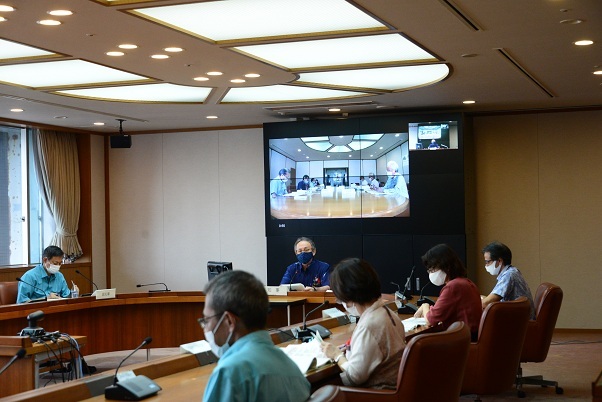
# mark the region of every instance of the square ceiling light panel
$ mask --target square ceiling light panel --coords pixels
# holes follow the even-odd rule
[[[307,85],[320,85],[330,87],[339,87],[343,89],[393,91],[398,91],[407,90],[423,86],[431,85],[440,81],[447,77],[450,71],[446,64],[441,63],[439,64],[361,69],[337,71],[301,73],[296,83]]]
[[[64,87],[64,86],[99,85],[113,83],[138,82],[143,81],[150,81],[149,78],[125,72],[115,69],[92,63],[80,60],[67,60],[63,61],[57,61],[12,65],[0,66],[0,81],[10,84],[24,86],[36,89]]]
[[[272,86],[257,87],[231,88],[220,103],[258,103],[323,100],[347,98],[370,95],[369,93],[306,87],[282,85],[270,85]]]
[[[232,49],[246,55],[273,65],[293,71],[327,67],[332,66],[368,66],[432,62],[436,62],[440,60],[399,34],[385,34],[365,36],[301,41],[233,47]]]
[[[55,91],[56,94],[88,99],[109,101],[126,102],[159,103],[203,103],[210,93],[212,88],[185,86],[164,83],[153,84],[98,88],[67,90]]]
[[[226,0],[134,9],[131,12],[137,15],[191,34],[216,42],[246,41],[261,39],[304,36],[304,37],[339,33],[384,31],[390,29],[373,17],[344,0]]]
[[[24,59],[31,59],[43,57],[57,57],[57,54],[14,42],[2,39],[0,39],[0,62],[12,61]]]

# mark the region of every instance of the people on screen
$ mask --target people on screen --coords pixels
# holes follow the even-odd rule
[[[290,175],[288,169],[282,168],[279,172],[275,178],[271,180],[270,185],[270,195],[274,198],[278,196],[282,196],[288,193],[287,187],[287,183],[289,179]]]
[[[302,180],[297,184],[297,190],[309,190],[310,186],[309,176],[308,175],[304,175]]]
[[[376,271],[367,261],[357,258],[350,258],[342,261],[335,266],[331,274],[331,286],[335,296],[343,305],[349,314],[359,317],[356,327],[353,331],[348,349],[344,351],[331,343],[323,342],[322,349],[325,355],[335,361],[342,371],[341,378],[344,385],[388,389],[395,389],[402,355],[406,344],[404,327],[398,315],[385,306],[381,298],[381,285]]]
[[[374,173],[370,173],[368,177],[368,183],[369,185],[372,190],[377,190],[380,186],[380,184]]]
[[[360,185],[363,186],[368,186],[369,184],[367,180],[366,180],[364,176],[360,176]]]
[[[428,149],[439,149],[440,147],[438,143],[437,143],[435,139],[432,139],[430,145],[429,143]]]
[[[317,188],[321,185],[320,184],[317,178],[312,178],[310,183],[310,187],[313,188]]]
[[[310,384],[294,362],[287,357],[272,341],[269,333],[265,330],[269,305],[268,296],[262,283],[252,275],[243,271],[228,271],[219,275],[207,284],[203,316],[199,321],[206,339],[219,360],[208,381],[203,397],[204,402],[227,401],[261,402],[268,401],[299,402],[308,400],[310,393]]]
[[[430,282],[437,286],[443,286],[435,303],[432,307],[427,303],[422,304],[416,312],[414,317],[424,317],[429,325],[435,325],[441,322],[446,330],[454,321],[463,321],[471,330],[472,339],[476,340],[482,311],[480,295],[478,289],[474,283],[467,278],[466,268],[454,250],[445,244],[439,244],[428,250],[422,257],[422,261],[429,275]]]
[[[310,238],[304,237],[299,237],[294,244],[294,252],[298,261],[288,266],[281,281],[281,285],[289,285],[293,283],[302,283],[305,287],[305,291],[324,291],[330,289],[329,273],[330,269],[330,264],[315,259],[316,249],[315,243]]]
[[[63,262],[64,253],[58,246],[49,246],[43,251],[42,258],[42,262],[35,267],[29,270],[22,276],[18,286],[18,290],[17,303],[25,303],[34,300],[46,297],[52,299],[69,297],[71,292],[63,275],[59,270]]]
[[[407,186],[405,179],[399,172],[399,165],[394,161],[388,161],[386,168],[388,178],[386,183],[385,183],[384,187],[378,187],[376,191],[391,195],[400,196],[405,198],[409,198]]]
[[[515,267],[511,265],[512,259],[512,252],[505,244],[498,242],[492,242],[485,246],[482,251],[484,258],[486,271],[490,274],[497,277],[497,282],[490,294],[486,297],[482,296],[482,308],[484,309],[488,304],[499,301],[512,301],[524,295],[529,301],[531,306],[531,319],[535,319],[535,313],[534,304],[529,286],[519,270]]]

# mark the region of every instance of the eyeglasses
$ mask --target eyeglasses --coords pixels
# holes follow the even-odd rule
[[[223,313],[224,312],[207,317],[202,317],[197,320],[202,329],[205,329],[207,325],[209,320],[216,317],[221,316]]]
[[[485,264],[485,265],[489,265],[493,260],[484,260]]]
[[[310,248],[309,247],[302,249],[298,249],[296,250],[296,254],[300,254],[304,252],[310,252],[314,251]]]

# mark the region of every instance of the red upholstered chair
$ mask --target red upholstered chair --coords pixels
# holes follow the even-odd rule
[[[345,400],[343,393],[340,391],[340,387],[333,385],[325,385],[313,393],[307,401],[308,402],[344,402]]]
[[[538,287],[534,301],[536,314],[536,318],[528,322],[526,335],[520,360],[521,363],[532,362],[543,362],[547,357],[553,334],[561,306],[563,297],[563,292],[561,288],[553,284],[545,282]],[[562,394],[563,390],[556,381],[544,380],[542,376],[534,376],[522,377],[522,369],[519,364],[516,380],[517,391],[519,397],[524,397],[525,393],[522,389],[522,384],[527,384],[545,386],[554,386],[556,394]]]
[[[17,280],[12,282],[0,282],[0,305],[15,304],[17,300],[18,292],[18,284]]]
[[[515,301],[499,302],[492,303],[486,307],[482,314],[477,341],[470,344],[469,353],[461,394],[477,394],[476,401],[480,401],[480,395],[488,395],[497,394],[511,389],[515,381],[523,344],[530,315],[530,304],[526,297],[521,297]]]
[[[462,322],[456,322],[443,332],[418,335],[411,339],[404,350],[402,357],[395,390],[384,390],[328,385],[319,389],[314,395],[327,390],[339,389],[339,393],[333,401],[357,402],[418,401],[458,401],[460,394],[460,389],[470,343],[470,329]]]

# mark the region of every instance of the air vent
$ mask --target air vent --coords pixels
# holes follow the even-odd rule
[[[345,111],[349,111],[355,108],[363,108],[372,106],[376,107],[377,103],[370,101],[364,101],[362,102],[351,102],[333,103],[323,104],[301,105],[274,106],[264,107],[264,109],[284,115],[286,114],[305,113],[312,113],[325,112],[332,108],[339,108]]]
[[[452,1],[448,0],[439,0],[441,4],[443,4],[450,11],[461,21],[471,29],[475,31],[483,31],[483,28],[476,22],[471,18],[456,5]]]
[[[510,55],[506,49],[502,48],[497,48],[496,51],[516,68],[517,68],[522,75],[526,77],[529,81],[535,85],[547,95],[551,98],[557,97],[546,87],[530,73],[528,72],[526,68],[519,63]]]

